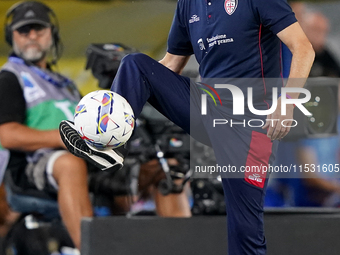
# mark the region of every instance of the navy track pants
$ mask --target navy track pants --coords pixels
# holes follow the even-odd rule
[[[111,90],[125,97],[132,106],[136,119],[147,101],[168,118],[187,132],[194,138],[213,147],[218,165],[223,166],[234,166],[237,170],[244,166],[267,165],[273,162],[277,144],[271,141],[265,134],[246,128],[231,128],[227,126],[222,126],[215,132],[205,131],[206,121],[200,114],[200,91],[191,83],[189,78],[178,75],[151,58],[141,53],[128,55],[124,57],[112,85]],[[265,192],[268,176],[261,174],[255,176],[251,173],[238,172],[233,175],[222,179],[227,209],[228,241],[228,255],[261,255],[266,254],[266,242],[264,234],[263,207]],[[220,237],[222,242],[224,237]]]

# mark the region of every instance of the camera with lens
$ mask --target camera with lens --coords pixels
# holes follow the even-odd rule
[[[137,52],[135,48],[128,47],[120,43],[107,43],[103,44],[90,44],[86,51],[87,60],[85,70],[91,69],[93,75],[99,82],[98,86],[103,89],[110,89],[113,80],[117,72],[120,63],[123,57],[131,53]]]

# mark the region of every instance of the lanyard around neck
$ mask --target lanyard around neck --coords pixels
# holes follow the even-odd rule
[[[8,58],[10,62],[24,65],[28,66],[30,69],[40,77],[46,81],[52,84],[57,87],[61,88],[66,87],[71,84],[73,84],[73,82],[69,79],[60,75],[56,74],[61,79],[59,80],[54,79],[51,75],[50,75],[41,69],[36,66],[31,65],[27,65],[23,59],[16,57],[12,57],[14,56]]]

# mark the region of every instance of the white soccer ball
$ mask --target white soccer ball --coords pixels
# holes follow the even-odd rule
[[[81,99],[78,104],[75,111],[74,120],[75,128],[83,140],[89,145],[97,149],[102,150],[116,148],[126,143],[132,135],[135,124],[135,120],[133,111],[130,105],[125,98],[114,92],[106,90],[98,90],[88,94]]]

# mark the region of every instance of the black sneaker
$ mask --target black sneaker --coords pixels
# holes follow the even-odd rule
[[[64,120],[60,123],[59,127],[59,131],[61,136],[61,138],[64,143],[66,147],[72,154],[76,156],[84,159],[102,170],[111,170],[115,171],[121,169],[123,165],[124,157],[118,152],[114,150],[99,150],[93,147],[86,144],[86,143],[80,136],[77,132],[74,125],[71,121]]]

